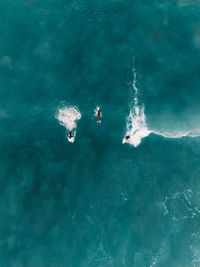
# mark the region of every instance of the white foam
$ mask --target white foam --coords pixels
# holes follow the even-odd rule
[[[151,132],[152,131],[148,130],[145,120],[144,107],[143,107],[140,109],[136,108],[135,111],[130,110],[130,113],[127,119],[127,127],[126,136],[129,135],[130,137],[127,141],[124,137],[123,142],[123,143],[127,143],[131,144],[136,147],[141,143],[141,141],[143,138],[148,136]]]
[[[141,143],[142,139],[148,136],[152,133],[162,136],[166,138],[172,138],[193,137],[199,137],[200,135],[200,129],[190,130],[180,130],[171,132],[164,130],[157,130],[149,129],[146,123],[145,109],[144,104],[140,105],[139,106],[138,95],[138,89],[136,85],[137,80],[136,73],[135,69],[133,69],[133,76],[132,89],[134,93],[134,95],[132,103],[132,107],[130,108],[130,112],[127,118],[126,131],[125,137],[126,136],[130,136],[130,138],[129,139],[123,138],[122,143],[128,143],[136,147]]]
[[[162,137],[169,138],[174,138],[191,137],[199,137],[200,135],[200,131],[198,128],[197,130],[191,131],[182,131],[170,132],[159,130],[161,131],[156,131],[152,130],[151,132],[157,135],[164,136]]]
[[[67,130],[73,131],[73,136],[72,138],[68,138],[68,141],[73,143],[75,140],[77,124],[77,120],[81,119],[81,114],[77,107],[62,107],[64,108],[60,108],[58,112],[57,118],[59,121],[61,125],[65,126]]]

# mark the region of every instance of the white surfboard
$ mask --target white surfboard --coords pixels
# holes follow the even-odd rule
[[[122,143],[122,144],[127,143],[127,142],[126,138],[123,138]]]
[[[67,136],[68,141],[72,143],[74,143],[75,137],[70,138],[68,137]]]
[[[71,133],[74,135],[70,138],[67,134],[67,138],[70,143],[74,143],[76,135],[76,131],[74,131]],[[72,131],[72,130],[71,129],[71,131]]]

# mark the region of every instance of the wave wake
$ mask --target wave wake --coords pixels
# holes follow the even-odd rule
[[[74,137],[70,138],[67,136],[69,142],[74,142],[75,140],[77,124],[77,120],[80,120],[81,118],[81,114],[77,107],[62,107],[64,108],[60,108],[58,112],[57,119],[59,120],[60,124],[64,126],[69,131],[73,131],[73,136]]]
[[[128,118],[127,116],[126,132],[125,136],[129,136],[131,137],[127,140],[125,137],[122,142],[123,143],[128,143],[136,147],[140,144],[143,138],[148,136],[151,132],[148,128],[146,124],[145,117],[144,109],[144,105],[140,106],[138,102],[138,89],[136,85],[137,77],[135,69],[133,69],[133,77],[132,88],[134,92],[134,96],[132,105],[134,105],[130,108],[130,112]]]
[[[199,137],[200,135],[200,129],[184,131],[169,132],[161,130],[157,130],[149,129],[146,123],[145,109],[144,104],[140,105],[139,104],[138,96],[139,94],[138,89],[136,85],[137,79],[137,77],[135,69],[133,69],[133,75],[132,90],[134,94],[134,96],[133,100],[131,104],[130,112],[127,118],[126,129],[126,133],[124,139],[123,137],[122,143],[128,143],[136,147],[141,143],[142,139],[148,136],[152,133],[167,138],[173,138],[192,137]],[[130,137],[126,140],[126,135]]]

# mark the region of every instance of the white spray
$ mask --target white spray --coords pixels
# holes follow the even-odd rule
[[[75,139],[76,133],[77,123],[76,125],[77,120],[81,119],[81,114],[78,109],[77,107],[66,107],[59,109],[59,110],[57,118],[59,121],[61,125],[65,126],[67,130],[72,131],[73,131],[73,137],[69,138],[67,135],[68,141],[73,143]]]
[[[144,105],[140,106],[139,107],[138,100],[138,89],[136,86],[137,78],[135,69],[133,69],[133,78],[132,87],[134,91],[134,100],[133,107],[130,108],[130,112],[128,117],[127,118],[127,124],[126,128],[127,128],[125,136],[123,139],[122,143],[127,143],[131,144],[136,147],[141,143],[142,138],[148,136],[151,132],[147,127],[145,119],[144,109]],[[126,137],[127,136],[130,138],[126,139]]]

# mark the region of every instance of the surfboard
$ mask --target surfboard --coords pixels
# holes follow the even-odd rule
[[[125,136],[122,141],[122,144],[126,143],[130,143],[130,139],[126,139]]]
[[[75,137],[70,138],[67,136],[68,141],[72,143],[74,142],[75,138]]]
[[[127,143],[127,142],[126,138],[123,138],[122,143],[122,144]]]

